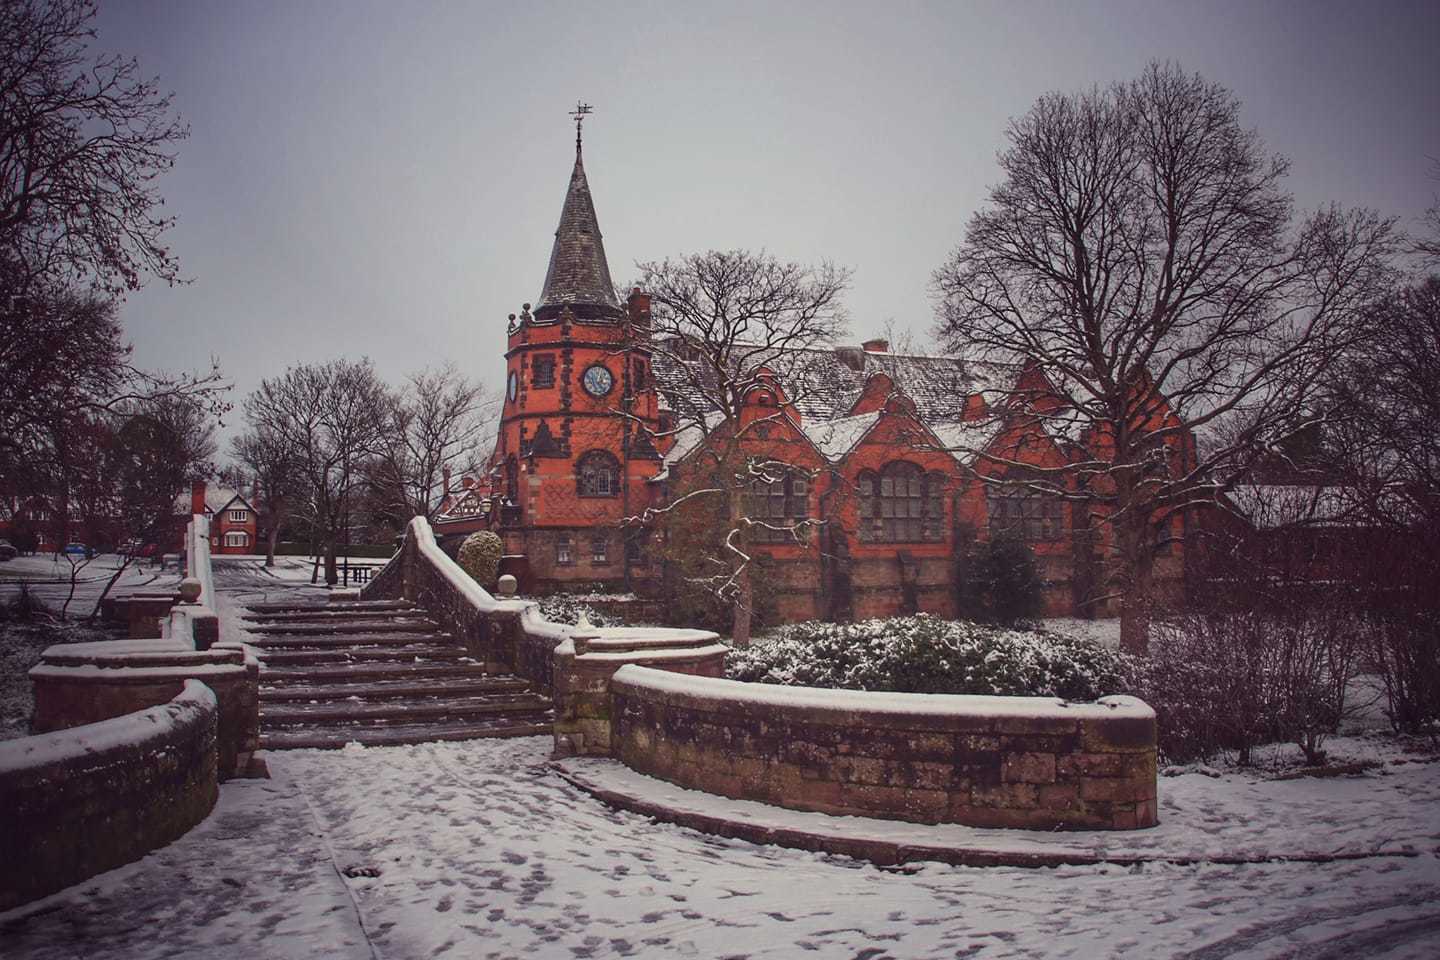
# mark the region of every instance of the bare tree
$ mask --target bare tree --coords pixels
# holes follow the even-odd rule
[[[93,53],[95,5],[87,0],[6,0],[0,4],[0,262],[5,262],[9,293],[25,292],[36,279],[93,286],[110,294],[140,288],[147,273],[175,282],[179,266],[162,238],[174,219],[163,214],[155,179],[173,165],[173,147],[188,136],[188,128],[172,115],[170,95],[162,94],[155,80],[142,77],[135,59]]]
[[[1029,471],[1025,487],[1082,503],[1094,525],[1109,527],[1111,585],[1122,600],[1122,638],[1127,650],[1145,650],[1152,602],[1156,531],[1174,512],[1214,502],[1216,491],[1243,473],[1247,457],[1307,421],[1322,377],[1361,335],[1361,310],[1388,283],[1387,260],[1393,249],[1392,222],[1365,211],[1321,210],[1294,228],[1291,201],[1281,188],[1289,166],[1240,123],[1240,104],[1226,89],[1170,65],[1152,64],[1137,80],[1079,94],[1049,94],[1008,128],[1009,145],[999,157],[1005,179],[990,191],[988,205],[971,218],[964,241],[934,276],[941,335],[955,353],[1016,363],[1044,375],[1044,391],[1013,396],[1007,406],[1082,441],[1083,455],[1065,467]],[[1227,440],[1200,448],[1192,442],[1192,431],[1213,430],[1228,421]]]
[[[744,446],[759,424],[782,415],[779,405],[773,415],[747,421],[741,415],[754,390],[780,388],[789,404],[801,403],[811,381],[806,375],[820,348],[827,348],[847,327],[841,298],[849,283],[849,271],[829,263],[814,267],[779,261],[767,254],[739,250],[706,253],[641,265],[641,285],[651,296],[650,346],[684,382],[675,386],[676,408],[671,434],[708,436],[694,485],[686,487],[663,511],[681,513],[701,499],[720,500],[725,506],[709,508],[719,516],[718,539],[706,558],[715,573],[703,578],[709,589],[733,606],[733,638],[740,644],[749,640],[752,616],[752,528],[771,524],[747,514],[744,497],[754,483],[776,480],[787,466],[763,457],[745,455]],[[656,520],[653,510],[640,520]]]
[[[265,565],[272,568],[281,531],[299,502],[303,499],[304,487],[298,452],[280,433],[261,424],[252,424],[249,431],[231,440],[231,456],[254,480],[256,508],[264,520],[267,531]]]
[[[445,477],[476,467],[476,448],[493,421],[495,399],[487,396],[483,386],[464,377],[452,364],[437,370],[426,370],[411,376],[391,407],[384,445],[371,473],[376,515],[398,532],[416,515],[433,521],[445,500]]]
[[[368,463],[382,451],[386,413],[394,401],[369,361],[336,360],[320,365],[299,365],[289,368],[283,376],[265,380],[244,402],[244,412],[251,429],[286,447],[303,488],[294,512],[310,524],[324,557],[326,582],[332,585],[338,581],[336,557],[355,497],[362,484]]]

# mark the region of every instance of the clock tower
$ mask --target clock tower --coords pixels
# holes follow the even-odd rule
[[[531,312],[530,304],[509,319],[504,403],[492,470],[498,473],[499,527],[507,554],[523,555],[533,586],[541,590],[584,582],[626,589],[653,576],[636,526],[622,523],[651,504],[650,483],[662,464],[653,442],[658,413],[649,346],[649,297],[635,289],[622,306],[614,290],[582,157],[579,125],[590,108],[582,103],[576,109],[577,134],[575,158],[540,297]]]

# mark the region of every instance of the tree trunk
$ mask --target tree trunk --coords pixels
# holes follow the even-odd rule
[[[267,549],[265,563],[265,567],[273,567],[278,544],[279,526],[278,522],[273,518],[267,541]]]
[[[1153,606],[1153,579],[1154,559],[1148,519],[1142,522],[1126,524],[1118,533],[1120,556],[1122,591],[1120,625],[1121,648],[1128,653],[1144,656],[1148,653],[1149,637]]]
[[[127,556],[120,566],[109,579],[98,598],[93,609],[87,618],[87,622],[94,622],[104,601],[108,596],[114,586],[131,564],[134,556]]]
[[[737,580],[737,592],[734,604],[734,620],[732,632],[732,640],[736,647],[747,647],[751,638],[752,610],[753,591],[751,583],[749,562],[740,571]]]
[[[332,540],[325,543],[325,580],[326,584],[333,587],[338,583],[337,554],[337,546]]]

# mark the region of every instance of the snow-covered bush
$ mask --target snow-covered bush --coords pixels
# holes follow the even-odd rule
[[[575,625],[582,613],[591,625],[598,627],[624,626],[622,621],[566,594],[555,594],[539,599],[540,613],[549,621],[562,624]]]
[[[1019,630],[920,616],[845,623],[814,621],[782,626],[727,654],[727,675],[733,679],[776,684],[879,691],[997,695],[1056,696],[1073,700],[1091,700],[1105,695],[1133,692],[1138,663],[1128,656],[1094,642],[1037,630]]]
[[[457,555],[457,562],[477,583],[488,590],[494,587],[503,550],[503,543],[500,537],[491,531],[485,530],[470,535],[462,544]]]

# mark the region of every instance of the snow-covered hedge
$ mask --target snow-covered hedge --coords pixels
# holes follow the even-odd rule
[[[919,616],[883,620],[875,619],[853,623],[805,622],[779,627],[727,656],[727,676],[737,680],[775,684],[880,691],[1026,696],[1055,696],[1072,700],[1092,700],[1107,695],[1135,692],[1140,665],[1132,658],[1095,642],[1038,630],[1013,629]]]
[[[557,594],[540,598],[538,602],[540,612],[545,619],[555,623],[575,625],[582,613],[593,627],[625,626],[624,622],[568,595]]]

